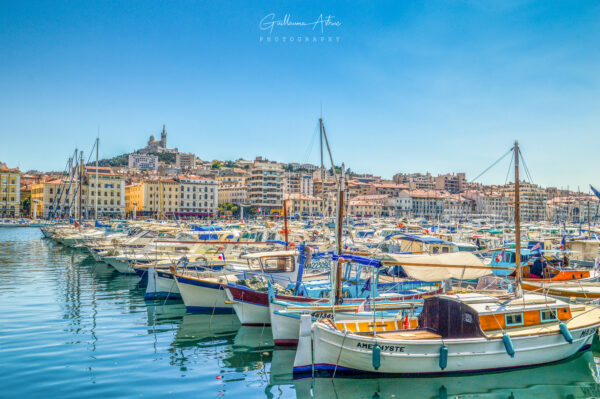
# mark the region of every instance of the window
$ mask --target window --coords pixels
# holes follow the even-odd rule
[[[557,310],[555,309],[547,309],[545,310],[541,310],[540,313],[541,322],[557,321]]]
[[[510,314],[505,314],[505,323],[507,327],[512,326],[524,325],[523,324],[523,313],[514,313]]]

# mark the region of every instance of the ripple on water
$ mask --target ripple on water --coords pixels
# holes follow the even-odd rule
[[[37,228],[0,229],[0,398],[58,397],[62,398],[101,397],[237,397],[252,398],[326,397],[363,398],[420,397],[461,396],[510,397],[511,391],[519,398],[583,397],[598,396],[597,372],[592,354],[563,365],[480,377],[420,380],[410,379],[346,379],[291,382],[291,369],[294,351],[274,349],[270,329],[242,328],[234,315],[202,315],[186,313],[182,304],[175,301],[144,301],[144,290],[138,286],[138,277],[122,275],[106,265],[95,263],[82,251],[67,249],[43,238]]]

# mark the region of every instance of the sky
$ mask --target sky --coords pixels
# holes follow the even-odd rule
[[[23,170],[62,170],[73,149],[81,148],[88,157],[97,134],[100,138],[100,158],[109,157],[143,148],[150,135],[158,137],[165,123],[170,147],[195,154],[204,160],[254,159],[258,155],[281,162],[319,163],[318,119],[322,114],[335,162],[362,173],[371,173],[388,178],[399,172],[465,172],[471,181],[518,141],[534,183],[587,191],[589,183],[600,185],[598,162],[600,127],[600,3],[592,1],[435,0],[355,1],[119,1],[0,1],[0,161]],[[505,184],[510,166],[506,158],[477,181],[488,184]]]

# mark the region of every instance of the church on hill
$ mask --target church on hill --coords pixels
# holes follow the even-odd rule
[[[146,146],[138,151],[137,152],[142,154],[157,153],[178,153],[178,148],[171,149],[167,148],[167,133],[164,124],[163,127],[160,140],[155,139],[154,135],[151,135]]]

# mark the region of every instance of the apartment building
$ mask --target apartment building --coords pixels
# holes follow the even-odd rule
[[[218,199],[219,195],[218,182],[212,179],[203,178],[196,176],[190,176],[180,175],[175,180],[180,183],[179,192],[180,193],[179,200],[179,209],[175,214],[179,217],[187,218],[204,217],[210,217],[218,215]]]
[[[2,166],[0,169],[0,217],[16,217],[20,216],[20,178],[21,172],[17,169],[12,169]]]
[[[257,159],[250,169],[249,175],[246,179],[247,192],[249,205],[260,208],[264,212],[269,212],[274,210],[281,209],[283,195],[282,176],[283,170],[280,164],[273,162],[264,161]]]
[[[156,155],[137,153],[133,153],[128,155],[128,166],[130,169],[147,170],[157,170],[158,166],[158,156]]]

